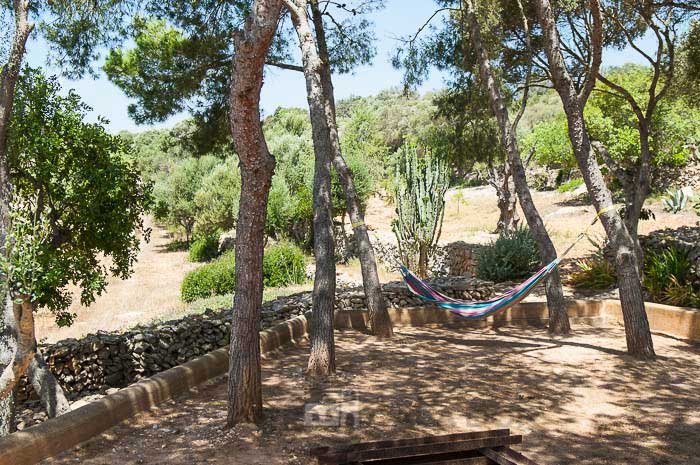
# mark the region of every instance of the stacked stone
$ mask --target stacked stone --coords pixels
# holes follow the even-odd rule
[[[476,275],[479,254],[485,246],[480,244],[471,244],[461,241],[457,241],[443,245],[439,245],[436,249],[429,263],[429,270],[431,275],[438,276],[455,276],[472,277]],[[373,241],[376,256],[382,262],[389,265],[393,269],[397,269],[396,264],[401,262],[400,256],[398,250],[398,245],[379,241]]]
[[[228,344],[232,309],[217,311],[208,310],[202,315],[187,316],[180,319],[136,327],[123,333],[98,332],[78,340],[69,339],[39,347],[50,368],[70,399],[74,399],[105,392],[109,389],[123,387],[141,379],[183,363]],[[276,299],[263,304],[260,327],[266,329],[312,310],[312,295],[310,291]],[[444,294],[460,299],[479,300],[487,298],[492,294],[493,285],[487,282],[459,277],[446,277],[433,280],[433,285]],[[421,301],[411,294],[403,282],[395,282],[384,285],[384,294],[388,305],[397,308],[423,305]],[[366,310],[365,297],[361,287],[345,289],[339,289],[336,301],[336,310]],[[19,389],[18,397],[20,401],[37,400],[32,388],[23,381]]]
[[[700,191],[700,160],[691,160],[686,165],[678,167],[660,166],[655,171],[655,176],[653,182],[653,187],[655,191],[663,193],[670,189],[680,189],[686,187],[691,187],[696,194]]]
[[[690,281],[695,287],[700,287],[700,227],[683,226],[675,229],[669,228],[655,231],[646,236],[640,236],[640,242],[643,248],[647,252],[659,252],[669,248],[673,248],[687,252],[691,263],[689,271]]]

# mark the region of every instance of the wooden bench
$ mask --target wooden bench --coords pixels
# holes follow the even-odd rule
[[[394,465],[402,464],[443,465],[485,465],[489,464],[508,465],[538,465],[508,446],[522,443],[522,435],[511,435],[509,429],[495,430],[413,438],[360,443],[338,447],[320,447],[310,450],[311,455],[317,458],[320,465]]]

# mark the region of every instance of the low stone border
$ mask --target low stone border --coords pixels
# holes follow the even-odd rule
[[[207,380],[224,374],[228,368],[228,347],[224,347],[188,362],[157,374],[136,383],[119,391],[60,416],[25,430],[0,438],[0,465],[31,465],[68,449],[97,435],[124,420],[160,404],[178,395]],[[304,338],[308,332],[308,322],[307,315],[301,315],[260,333],[261,354],[268,354],[286,345]]]
[[[89,439],[137,413],[143,412],[207,380],[225,373],[228,366],[228,347],[216,350],[182,365],[172,368],[61,416],[0,439],[0,465],[31,465],[70,448]],[[545,327],[548,319],[546,302],[520,304],[498,315],[479,320],[467,320],[459,318],[447,311],[431,306],[389,309],[390,316],[395,327],[408,326],[441,325],[479,328],[511,325]],[[646,309],[652,331],[692,342],[700,342],[700,310],[650,303],[646,303]],[[567,312],[572,323],[594,326],[623,325],[619,300],[590,301],[576,300],[567,302]],[[304,338],[308,334],[310,314],[306,313],[260,333],[260,346],[263,356]],[[336,313],[334,322],[337,330],[367,330],[367,312],[343,310]]]
[[[521,303],[510,309],[496,315],[485,318],[472,320],[461,318],[443,309],[433,306],[412,307],[399,309],[395,308],[388,309],[394,327],[409,326],[439,325],[478,328],[512,326],[523,326],[546,327],[548,322],[548,311],[546,302],[528,302]],[[603,312],[605,301],[572,300],[566,302],[570,321],[574,324],[584,324],[597,327],[606,325],[606,318]],[[335,329],[352,329],[363,331],[367,330],[368,316],[366,312],[337,312],[335,316]]]

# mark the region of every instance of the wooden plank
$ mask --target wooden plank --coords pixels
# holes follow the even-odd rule
[[[486,437],[448,442],[416,445],[408,445],[399,447],[331,453],[317,457],[320,464],[345,464],[353,462],[362,462],[374,460],[405,457],[409,457],[451,452],[466,451],[483,448],[489,448],[522,443],[522,436],[518,435]]]
[[[499,465],[538,465],[537,463],[528,458],[516,451],[508,447],[496,447],[492,448],[485,448],[479,449],[479,452]]]
[[[494,430],[456,433],[447,435],[409,438],[358,443],[344,446],[330,447],[328,446],[318,447],[310,449],[310,455],[318,456],[346,452],[350,452],[377,449],[382,449],[400,447],[414,445],[445,443],[462,440],[475,439],[487,437],[506,437],[510,435],[510,429],[498,429]]]
[[[497,465],[492,461],[484,456],[476,450],[464,451],[440,453],[410,457],[406,457],[366,461],[360,462],[364,465]]]

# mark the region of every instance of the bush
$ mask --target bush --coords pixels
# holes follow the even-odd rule
[[[557,189],[558,192],[563,193],[573,191],[583,184],[584,180],[580,178],[576,178],[560,185]]]
[[[700,306],[700,289],[696,289],[688,279],[691,263],[688,252],[672,247],[661,251],[649,253],[645,261],[644,280],[644,287],[654,301],[673,305],[688,306]]]
[[[216,260],[209,263],[187,273],[181,285],[181,299],[185,302],[191,302],[198,299],[203,298],[230,293],[234,291],[235,285],[235,257],[233,253],[227,253]]]
[[[576,270],[572,272],[569,281],[575,288],[600,289],[608,289],[615,285],[617,281],[615,269],[603,256],[596,256],[589,258],[575,261]]]
[[[192,262],[207,262],[217,257],[218,255],[218,249],[219,239],[218,235],[208,235],[198,239],[191,244],[189,250],[189,260]]]
[[[538,250],[534,239],[529,229],[522,227],[521,228],[504,233],[493,243],[483,249],[480,254],[477,269],[477,278],[498,282],[522,278],[538,270],[541,263]]]
[[[305,261],[303,252],[296,246],[290,243],[280,243],[268,248],[265,252],[263,266],[263,282],[265,287],[283,287],[292,284],[299,284],[304,282],[306,278],[305,271]]]
[[[229,252],[213,261],[187,273],[181,285],[181,299],[188,303],[198,299],[231,293],[235,291],[235,256],[233,252]],[[263,284],[267,287],[281,287],[293,284],[299,284],[305,282],[305,268],[304,255],[299,248],[289,243],[280,243],[266,249],[263,262]]]
[[[574,270],[567,281],[575,288],[600,289],[608,289],[615,285],[617,281],[615,266],[607,260],[605,256],[606,241],[600,242],[593,240],[589,238],[590,243],[595,247],[595,251],[591,257],[574,261]]]

